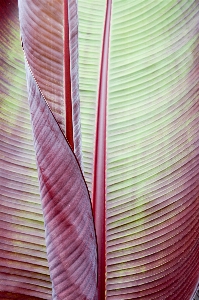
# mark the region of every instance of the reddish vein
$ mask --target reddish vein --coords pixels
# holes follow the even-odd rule
[[[107,92],[108,70],[109,46],[110,29],[111,13],[111,6],[112,2],[111,0],[107,0],[106,15],[105,14],[104,32],[102,49],[101,64],[98,95],[97,121],[96,124],[96,133],[94,165],[93,188],[93,207],[95,224],[97,237],[98,251],[98,287],[99,291],[98,300],[105,300],[106,261],[106,220],[105,222],[106,215],[105,211],[106,207],[106,126],[107,104]]]
[[[66,125],[66,137],[72,149],[74,150],[73,133],[73,126],[72,109],[71,88],[70,64],[70,58],[69,37],[69,31],[68,10],[68,0],[64,0],[64,95],[65,105]]]

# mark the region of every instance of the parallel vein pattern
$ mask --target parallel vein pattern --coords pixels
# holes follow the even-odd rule
[[[0,104],[0,147],[1,151],[0,158],[0,298],[3,299],[37,300],[41,299],[50,300],[52,291],[46,254],[43,217],[41,207],[34,150],[33,143],[29,109],[28,105],[23,53],[21,48],[19,31],[18,12],[17,1],[1,1],[0,12],[1,17],[0,24],[1,57],[0,70],[1,89]]]
[[[79,85],[79,63],[78,59],[79,55],[78,40],[78,16],[77,11],[78,9],[77,4],[77,0],[68,0],[68,16],[69,30],[70,62],[71,85],[72,110],[73,131],[74,145],[74,151],[77,158],[83,170],[82,153],[82,146],[80,124],[80,108]]]
[[[79,62],[80,98],[81,120],[82,142],[83,161],[85,178],[90,192],[91,194],[93,175],[93,164],[96,118],[97,103],[98,97],[100,62],[103,36],[104,22],[106,7],[106,1],[95,1],[95,3],[91,0],[83,1],[85,0],[78,0],[78,11],[79,25],[78,29],[79,33],[78,39],[79,43]]]
[[[33,75],[39,86],[41,91],[44,96],[60,127],[70,143],[72,148],[74,143],[74,151],[81,165],[81,149],[79,101],[78,82],[78,58],[77,53],[78,49],[77,44],[78,37],[77,22],[77,8],[76,1],[66,0],[60,0],[56,1],[50,0],[29,0],[25,1],[19,0],[19,12],[21,32],[23,46],[27,60],[31,68]]]
[[[40,187],[46,232],[47,253],[53,288],[53,299],[66,300],[83,299],[96,300],[97,292],[97,257],[96,242],[89,194],[77,161],[74,154],[68,144],[45,100],[41,94],[28,66],[26,67],[29,97],[35,146],[39,176]]]
[[[65,111],[63,83],[63,69],[64,57],[63,52],[64,48],[63,43],[63,1],[61,0],[56,1],[56,5],[51,1],[30,0],[26,1],[19,1],[19,12],[21,33],[24,51],[25,49],[26,56],[31,67],[34,75],[58,122],[64,133],[66,128],[65,119]]]
[[[107,134],[107,299],[150,299],[189,300],[193,294],[199,278],[199,243],[199,134],[198,130],[199,114],[199,72],[199,45],[198,32],[199,8],[198,1],[124,1],[114,0],[113,4],[109,77],[108,119]]]

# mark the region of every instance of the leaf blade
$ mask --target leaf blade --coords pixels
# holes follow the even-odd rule
[[[60,0],[55,2],[52,0],[46,6],[46,1],[28,1],[26,2],[19,0],[19,13],[21,33],[25,55],[40,89],[44,96],[59,125],[69,142],[81,164],[81,145],[79,99],[77,68],[78,62],[77,49],[77,36],[76,3],[75,1],[64,1]]]
[[[0,10],[1,12],[0,30],[1,48],[1,64],[0,68],[1,90],[0,104],[1,110],[0,116],[1,134],[1,156],[0,173],[1,181],[0,192],[1,196],[0,207],[0,233],[1,237],[0,246],[0,276],[1,280],[0,289],[0,297],[6,297],[6,299],[14,299],[17,297],[35,299],[51,299],[51,285],[46,254],[43,218],[40,201],[35,158],[35,154],[33,144],[29,110],[27,103],[27,96],[23,54],[21,48],[19,34],[18,9],[16,1],[2,1]]]
[[[198,72],[198,1],[168,1],[164,2],[144,1],[118,1],[113,1],[111,32],[109,73],[108,84],[109,88],[107,122],[107,171],[106,219],[107,229],[106,233],[107,243],[107,284],[106,299],[136,299],[149,298],[190,299],[197,284],[199,271],[194,262],[198,256],[198,208],[198,166],[198,132],[197,128],[198,118],[197,84]],[[83,73],[84,59],[89,72],[99,71],[99,67],[92,67],[95,49],[88,59],[83,51],[84,42],[89,50],[96,37],[90,34],[90,28],[83,27],[90,21],[86,16],[90,7],[79,0],[79,8],[83,9],[80,21],[81,34],[89,37],[85,41],[79,40],[82,73],[80,77],[80,84],[89,96],[93,93],[93,86],[90,79],[84,83]],[[87,134],[91,135],[88,126],[83,134],[83,152],[87,152]],[[88,112],[82,110],[84,119],[89,123]],[[84,107],[89,104],[86,99],[82,98]]]
[[[108,143],[107,148],[108,155],[107,166],[107,297],[111,299],[141,299],[145,297],[151,298],[190,299],[198,279],[198,268],[194,270],[195,260],[198,255],[198,223],[192,219],[198,218],[198,213],[193,209],[197,207],[197,199],[198,189],[197,185],[198,169],[197,165],[198,133],[195,125],[198,121],[197,89],[195,83],[190,81],[197,70],[197,57],[192,63],[190,58],[196,53],[197,43],[193,37],[195,31],[197,6],[195,0],[187,4],[183,1],[176,3],[171,2],[153,3],[129,3],[125,6],[116,0],[113,4],[113,17],[109,77]],[[182,36],[189,27],[189,33],[183,41]],[[175,46],[175,39],[181,38],[179,43]],[[185,22],[184,15],[186,10],[187,17]],[[189,138],[183,133],[188,131]]]
[[[96,265],[96,245],[90,201],[87,189],[80,168],[72,151],[40,92],[27,66],[27,76],[30,106],[31,111],[39,176],[43,210],[46,229],[47,250],[51,277],[53,284],[53,295],[54,299],[74,299],[75,297],[81,299],[95,299],[96,295],[97,276]]]

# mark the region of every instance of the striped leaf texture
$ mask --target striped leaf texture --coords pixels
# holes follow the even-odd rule
[[[95,136],[96,116],[98,88],[101,53],[101,44],[103,36],[103,27],[106,5],[105,1],[98,1],[88,0],[84,1],[78,0],[78,5],[79,33],[78,37],[79,43],[79,86],[80,98],[81,120],[82,142],[84,172],[90,194],[92,189],[93,171],[93,153]]]
[[[194,292],[193,300],[199,300],[199,287],[198,285],[195,293]]]
[[[78,299],[96,299],[97,293],[97,256],[95,232],[90,200],[88,191],[78,162],[64,135],[50,110],[37,85],[28,65],[26,68],[29,99],[38,168],[42,203],[46,232],[47,253],[53,288],[53,299],[69,300]]]
[[[21,35],[24,51],[28,62],[31,68],[33,75],[58,123],[61,129],[69,142],[81,165],[81,148],[79,102],[78,73],[78,49],[77,20],[77,6],[76,1],[69,0],[65,1],[59,0],[55,1],[51,0],[46,1],[34,0],[29,0],[25,1],[19,0],[19,14],[21,31]]]
[[[28,103],[23,53],[21,47],[20,39],[17,1],[0,0],[0,39],[1,43],[0,52],[1,61],[0,66],[0,163],[0,299],[12,299],[28,300],[51,299],[52,291],[48,265],[46,255],[46,248],[44,234],[44,225],[39,192],[39,188],[32,134]]]
[[[45,1],[19,1],[19,13],[23,46],[26,60],[26,66],[27,82],[33,132],[40,186],[40,190],[46,233],[47,254],[52,284],[53,299],[71,300],[76,299],[97,299],[97,249],[93,218],[89,193],[80,168],[81,160],[80,145],[81,147],[79,120],[78,78],[77,41],[77,6],[75,1],[49,1],[48,6]],[[60,96],[57,87],[51,84],[57,78],[57,85],[64,94]],[[48,85],[56,105],[53,104],[45,85]]]
[[[105,265],[105,280],[102,268],[99,278],[101,292],[99,299],[129,300],[134,299],[150,299],[189,300],[193,295],[199,279],[199,166],[198,153],[199,139],[198,124],[199,120],[198,91],[199,41],[198,37],[199,19],[199,8],[198,1],[191,0],[171,1],[123,1],[119,0],[105,1],[87,1],[79,0],[80,29],[79,38],[80,60],[80,90],[82,121],[83,151],[86,162],[85,172],[86,180],[90,182],[93,175],[93,185],[90,185],[95,216],[95,220],[98,242],[99,257]],[[105,227],[99,220],[99,215],[105,218]],[[106,131],[101,123],[103,117]],[[95,127],[95,132],[91,129]]]

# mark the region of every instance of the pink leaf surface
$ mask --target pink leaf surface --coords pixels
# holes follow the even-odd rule
[[[29,97],[32,120],[38,169],[39,173],[40,187],[46,232],[47,251],[51,277],[53,285],[53,295],[54,299],[96,299],[97,271],[96,267],[97,263],[96,244],[91,205],[87,188],[85,183],[77,161],[62,132],[37,86],[37,85],[27,66],[27,77]]]
[[[43,217],[40,199],[35,157],[28,102],[24,64],[24,58],[21,46],[20,39],[17,2],[2,0],[0,7],[0,40],[1,44],[0,53],[1,58],[0,69],[0,152],[0,265],[0,299],[46,299],[51,299],[52,290],[46,254],[45,238]]]
[[[64,1],[60,0],[56,1],[50,0],[46,5],[46,1],[31,0],[25,1],[19,0],[19,11],[21,34],[23,45],[27,60],[31,68],[33,75],[41,90],[60,127],[74,150],[81,165],[81,146],[80,125],[79,102],[78,79],[78,58],[77,53],[78,49],[77,44],[78,33],[77,28],[77,8],[76,1]]]

